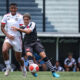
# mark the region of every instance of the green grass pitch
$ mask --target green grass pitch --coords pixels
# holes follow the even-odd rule
[[[30,72],[27,73],[27,77],[26,78],[22,76],[22,73],[20,72],[14,71],[16,72],[12,72],[8,75],[10,76],[4,76],[4,73],[2,72],[0,72],[0,80],[80,80],[80,72],[57,72],[60,74],[60,78],[56,78],[52,77],[51,72],[46,72],[48,71],[44,72],[38,72],[38,77],[36,77],[36,78],[32,76]]]

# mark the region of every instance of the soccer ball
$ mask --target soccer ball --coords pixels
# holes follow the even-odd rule
[[[32,72],[38,72],[39,70],[39,66],[38,65],[34,63],[35,64],[31,64],[29,67],[29,71]]]

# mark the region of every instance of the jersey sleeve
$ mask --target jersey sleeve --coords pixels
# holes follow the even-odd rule
[[[64,61],[64,64],[67,65],[67,57]]]
[[[30,28],[29,28],[32,32],[34,30],[35,26],[36,26],[34,22],[33,21],[30,25]]]
[[[6,24],[7,22],[7,17],[8,16],[4,15],[2,20],[1,23],[2,24]]]
[[[73,64],[76,64],[76,60],[74,58],[73,60]]]

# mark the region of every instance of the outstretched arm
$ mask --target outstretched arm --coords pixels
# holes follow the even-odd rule
[[[23,32],[27,34],[29,34],[33,31],[35,27],[35,23],[33,21],[30,26],[27,27],[29,28],[21,29],[23,28],[18,28],[14,26],[13,25],[12,29]]]
[[[15,27],[12,27],[13,30],[15,30],[26,33],[26,34],[30,34],[31,32],[32,31],[28,28],[29,29],[23,29]]]

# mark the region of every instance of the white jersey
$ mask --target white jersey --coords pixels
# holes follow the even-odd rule
[[[17,13],[15,14],[17,15],[12,16],[11,13],[7,13],[9,14],[4,15],[3,20],[2,18],[1,24],[6,24],[7,29],[7,33],[13,36],[21,36],[20,32],[18,31],[13,31],[11,27],[14,26],[19,28],[21,24],[22,26],[23,22],[23,16],[21,14]]]
[[[57,67],[55,64],[54,69],[56,72],[63,71],[64,71],[64,68],[60,66]]]
[[[76,65],[76,62],[74,58],[71,59],[71,60],[68,58],[66,58],[64,62],[65,65],[71,66],[72,64]]]

